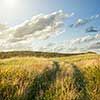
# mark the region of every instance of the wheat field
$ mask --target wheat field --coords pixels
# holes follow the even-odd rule
[[[42,57],[27,56],[25,57],[16,57],[6,58],[0,59],[0,100],[100,100],[100,55],[90,53],[86,53],[86,54],[75,55],[60,57],[48,57],[50,58]]]

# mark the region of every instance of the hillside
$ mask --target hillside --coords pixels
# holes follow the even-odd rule
[[[70,54],[72,55],[66,54],[47,53],[43,53],[21,52],[14,53],[16,52],[7,52],[3,53],[0,53],[0,58],[6,58],[4,59],[0,59],[0,100],[100,100],[100,55],[94,54],[96,53],[76,54]]]
[[[73,53],[72,54],[68,53],[70,54],[63,53],[49,52],[42,52],[28,51],[12,51],[8,52],[0,52],[0,58],[5,58],[18,57],[24,57],[28,56],[33,57],[31,56],[39,57],[43,57],[47,58],[54,57],[60,57],[69,56],[76,55],[87,54],[85,53],[75,53],[77,54]],[[94,52],[88,52],[88,54],[97,54]]]

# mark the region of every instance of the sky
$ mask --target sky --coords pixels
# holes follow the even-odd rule
[[[3,51],[25,50],[38,51],[56,52],[67,53],[76,53],[92,51],[95,52],[100,53],[100,0],[0,0],[0,50]]]

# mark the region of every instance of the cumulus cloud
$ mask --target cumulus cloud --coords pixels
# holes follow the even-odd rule
[[[97,35],[90,35],[79,38],[73,39],[69,41],[64,41],[60,43],[50,43],[43,47],[44,46],[40,47],[39,51],[40,50],[45,51],[60,52],[62,52],[65,53],[63,52],[67,53],[65,52],[70,53],[75,53],[86,52],[90,50],[97,49],[97,48],[100,49],[100,42],[97,41],[100,41],[100,34],[95,34]],[[98,42],[95,42],[96,41]]]
[[[62,11],[60,9],[60,11],[52,13],[53,14],[45,15],[41,14],[37,16],[33,16],[33,18],[31,20],[27,21],[21,25],[17,26],[15,29],[14,38],[19,38],[27,36],[31,36],[35,38],[41,39],[45,39],[50,37],[56,34],[59,34],[59,32],[63,31],[63,27],[62,27],[64,24],[64,19],[69,17],[73,14],[66,14]]]
[[[58,35],[64,31],[64,21],[65,19],[70,17],[73,16],[73,13],[69,14],[65,13],[61,10],[58,11],[47,15],[42,14],[35,16],[34,16],[29,20],[26,21],[21,24],[11,28],[4,32],[4,30],[0,35],[0,40],[2,36],[4,37],[5,35],[8,36],[8,42],[16,42],[25,40],[30,39],[47,39],[53,36],[54,36]]]
[[[81,38],[74,39],[70,41],[71,47],[70,45],[69,51],[72,52],[86,52],[92,50],[94,50],[94,48],[96,53],[98,51],[96,49],[99,49],[100,51],[100,41],[99,43],[100,39],[100,34],[95,34],[97,35],[91,35],[85,36]],[[99,53],[100,53],[100,52],[99,51]]]
[[[9,26],[5,24],[0,24],[0,32],[4,31],[10,28],[9,27]]]
[[[98,14],[94,16],[89,17],[91,18],[83,19],[79,19],[74,23],[68,26],[71,27],[75,27],[76,28],[87,24],[92,21],[97,20],[95,19],[100,18],[100,15]]]
[[[100,37],[100,34],[95,34],[97,35],[89,35],[79,38],[75,38],[77,39],[72,40],[71,44],[78,44],[86,42],[88,42],[98,39],[99,41]]]
[[[100,41],[92,43],[88,46],[88,49],[93,49],[91,50],[95,49],[99,49],[100,51]]]
[[[59,43],[50,43],[44,46],[31,47],[33,46],[31,45],[34,39],[47,39],[51,37],[56,36],[64,32],[64,21],[65,19],[70,17],[73,16],[73,13],[69,14],[67,14],[60,10],[60,11],[55,12],[47,15],[42,14],[35,16],[34,16],[29,20],[26,21],[21,24],[14,27],[8,27],[8,25],[0,24],[0,49],[3,50],[33,50],[35,47],[35,50],[43,51],[62,52],[78,52],[85,51],[90,49],[99,48],[100,43],[94,43],[95,46],[93,48],[93,44],[88,45],[90,46],[84,47],[80,44],[86,43],[86,44],[92,41],[96,41],[100,40],[100,34],[92,35],[90,35],[74,39],[70,40],[71,41],[66,41]],[[74,25],[73,23],[72,27],[78,27],[86,24],[93,20],[94,20],[100,17],[100,15],[95,15],[97,16],[93,16],[87,19],[78,19],[78,20]],[[92,28],[88,28],[88,32],[92,31],[96,31],[96,30],[93,26]]]
[[[68,18],[74,15],[72,14],[74,13],[65,13],[61,10],[59,10],[59,11],[51,13],[46,15],[44,14],[40,14],[32,17],[31,19],[27,20],[21,24],[14,27],[8,27],[8,25],[2,24],[0,24],[0,44],[4,44],[0,47],[3,47],[4,49],[4,45],[9,49],[14,47],[14,45],[16,49],[20,48],[20,45],[23,45],[18,43],[20,43],[24,41],[28,42],[28,41],[32,40],[31,41],[35,39],[47,39],[51,37],[56,36],[60,34],[65,30],[63,26],[64,26],[64,21]],[[19,46],[17,46],[18,44]]]
[[[0,44],[0,50],[5,51],[11,51],[16,50],[14,51],[18,50],[16,51],[21,50],[32,50],[32,47],[30,42],[27,42],[25,41],[17,43],[18,42],[14,43],[9,43],[5,41],[2,41]]]

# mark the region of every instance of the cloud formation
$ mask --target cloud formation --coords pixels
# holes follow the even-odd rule
[[[9,27],[9,26],[5,24],[0,24],[0,32],[4,31],[10,28]]]
[[[35,16],[34,16],[29,20],[26,21],[21,24],[11,28],[6,27],[8,26],[2,25],[0,27],[0,32],[1,30],[0,38],[1,40],[3,36],[3,40],[5,37],[5,41],[7,38],[7,42],[17,42],[25,40],[36,39],[47,39],[53,36],[54,36],[58,35],[64,31],[64,20],[67,18],[71,17],[73,14],[74,13],[69,14],[65,13],[61,10],[58,11],[47,15],[42,14]],[[6,31],[3,31],[4,30]]]
[[[59,52],[65,52],[69,53],[78,52],[84,52],[88,50],[99,49],[100,47],[100,42],[98,42],[100,39],[100,34],[87,35],[87,36],[77,38],[70,40],[64,41],[60,43],[52,43],[52,42],[44,46],[44,45],[40,47],[40,45],[35,47],[36,46],[32,46],[32,43],[34,39],[41,41],[40,39],[44,40],[49,38],[52,37],[56,36],[64,32],[64,23],[65,19],[69,18],[74,15],[72,14],[74,13],[69,14],[62,12],[64,11],[59,10],[59,11],[46,15],[42,14],[35,16],[34,16],[29,20],[26,21],[21,24],[14,27],[9,27],[9,26],[4,24],[0,24],[0,49],[3,50],[37,50],[42,51]],[[77,27],[82,26],[100,17],[100,15],[95,15],[97,16],[93,16],[87,19],[78,19],[75,24],[72,24],[71,27]],[[94,27],[88,27],[86,30],[86,32],[98,32],[98,30]],[[86,45],[87,43],[88,45],[88,46]],[[85,45],[82,45],[83,44]]]
[[[91,50],[95,49],[99,49],[100,51],[100,41],[92,43],[88,46],[88,49],[93,49]]]
[[[95,50],[93,49],[97,50],[95,49],[100,49],[100,41],[99,43],[100,39],[100,34],[95,34],[97,35],[90,35],[79,38],[73,39],[69,41],[64,41],[60,43],[50,43],[43,47],[43,46],[39,48],[42,48],[37,50],[40,50],[45,51],[60,52],[74,53],[85,52],[91,50]],[[85,45],[82,45],[83,44]]]
[[[32,47],[29,42],[27,42],[23,41],[23,42],[16,43],[12,43],[2,42],[2,44],[0,44],[0,50],[5,51],[11,51],[16,50],[14,51],[18,50],[16,51],[25,50],[32,50]]]
[[[91,27],[86,28],[85,32],[87,33],[90,32],[99,32],[99,30],[95,27],[91,26]]]
[[[81,38],[77,38],[73,40],[72,40],[71,44],[78,44],[86,42],[90,42],[91,41],[99,39],[98,40],[100,39],[100,34],[95,34],[97,35],[88,35]]]
[[[97,20],[95,19],[100,18],[100,15],[98,14],[94,16],[89,17],[91,18],[83,19],[79,19],[74,23],[68,26],[72,28],[74,28],[72,27],[76,28],[87,24],[91,22],[92,21]]]

